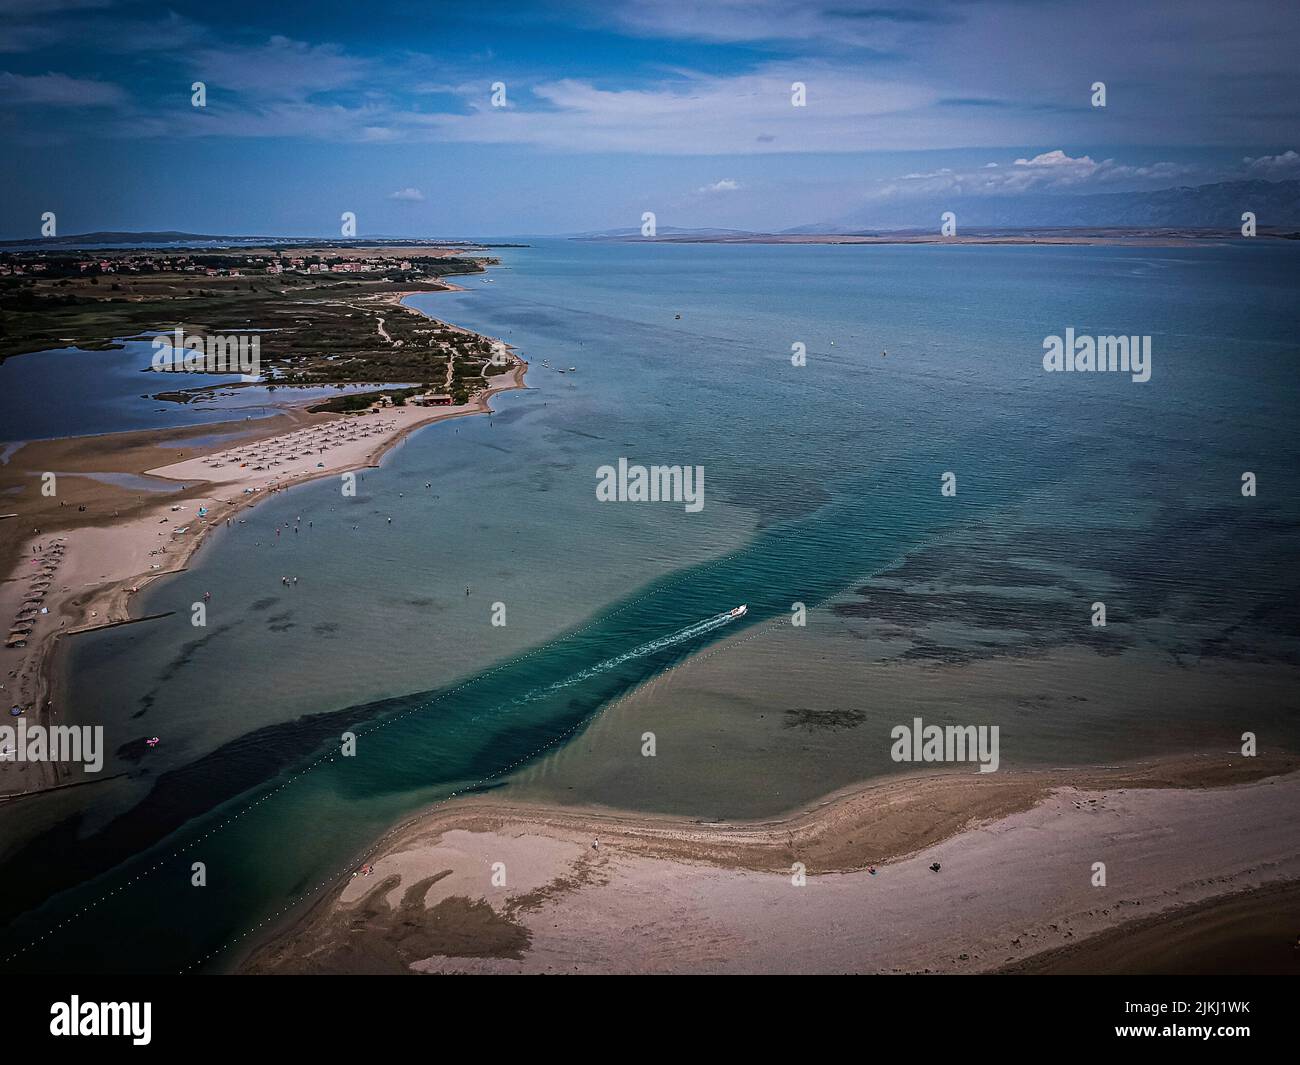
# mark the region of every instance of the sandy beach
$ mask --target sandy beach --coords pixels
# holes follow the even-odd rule
[[[0,509],[18,514],[0,521],[12,567],[0,588],[0,610],[11,645],[0,649],[0,695],[6,709],[22,706],[31,724],[58,722],[57,650],[63,636],[130,621],[130,600],[151,580],[183,569],[212,529],[223,526],[267,496],[306,482],[374,466],[401,438],[424,426],[455,418],[491,412],[491,397],[523,386],[528,364],[510,352],[513,368],[490,378],[465,404],[444,406],[392,406],[361,414],[310,413],[301,406],[286,405],[281,414],[261,420],[209,424],[159,432],[136,432],[26,443],[9,453],[3,472],[5,483],[24,487],[23,499]],[[0,762],[0,797],[22,794],[61,784],[58,764]],[[105,473],[150,479],[163,490],[143,491],[102,480]],[[41,471],[58,470],[56,499],[39,494]]]
[[[1219,946],[1229,954],[1240,944],[1229,927],[1258,912],[1280,929],[1300,873],[1291,827],[1300,788],[1300,759],[1285,754],[1245,759],[1226,753],[1115,767],[981,775],[945,771],[881,781],[850,789],[785,818],[733,824],[707,824],[610,811],[536,806],[477,799],[451,802],[391,832],[367,863],[347,876],[295,925],[253,953],[243,967],[248,972],[575,973],[975,973],[1037,963],[1037,971],[1102,971],[1070,953],[1079,944],[1101,945],[1132,922],[1146,922],[1147,960],[1160,971],[1176,964],[1151,952],[1151,920],[1176,921],[1191,908],[1231,905]],[[1095,884],[1097,862],[1105,863],[1106,884]],[[807,877],[796,885],[797,862]]]

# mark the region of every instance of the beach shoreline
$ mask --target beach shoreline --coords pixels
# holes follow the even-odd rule
[[[0,616],[17,616],[33,587],[49,575],[40,593],[45,613],[35,615],[27,646],[0,651],[3,666],[5,710],[12,704],[25,706],[29,726],[58,723],[61,694],[60,677],[66,637],[132,621],[129,609],[137,594],[156,579],[183,571],[211,533],[272,494],[325,478],[376,467],[403,438],[426,426],[466,416],[493,413],[492,396],[523,388],[529,364],[504,344],[511,365],[507,371],[484,379],[485,386],[460,406],[394,406],[362,414],[310,413],[306,402],[285,404],[279,415],[251,422],[216,422],[159,433],[147,431],[29,442],[7,456],[7,461],[32,476],[39,476],[23,459],[23,450],[91,455],[107,448],[106,437],[117,437],[112,446],[147,447],[153,437],[170,444],[194,436],[223,436],[227,441],[199,448],[178,461],[133,471],[139,475],[177,485],[177,492],[158,493],[158,500],[130,508],[130,513],[29,535],[20,542],[10,574],[0,586]],[[353,437],[308,455],[306,468],[276,472],[228,462],[214,468],[211,459],[241,448],[308,447],[311,433],[352,433]],[[15,799],[67,783],[53,763],[0,763],[0,799]],[[190,522],[182,539],[172,535],[172,518]],[[397,304],[418,291],[385,294],[382,301]],[[127,494],[105,488],[96,497],[115,501]],[[23,587],[34,559],[40,566],[31,585]],[[474,332],[424,315],[452,330],[475,336]],[[76,472],[59,478],[79,479]],[[166,521],[166,537],[158,528]]]
[[[402,821],[374,844],[363,863],[243,948],[236,971],[269,972],[963,972],[996,971],[1109,934],[1131,922],[1236,898],[1300,879],[1300,858],[1288,849],[1285,811],[1300,793],[1300,758],[1289,753],[1249,758],[1225,754],[1179,756],[1122,766],[974,774],[948,770],[908,774],[853,786],[779,818],[721,824],[590,807],[575,808],[480,797],[459,798]],[[950,934],[926,942],[936,905],[970,910],[952,917]],[[1110,862],[1112,892],[1092,886],[1096,859]],[[1245,810],[1253,819],[1250,832],[1232,828]],[[792,872],[806,873],[806,888],[792,887]],[[493,884],[497,865],[510,886]]]

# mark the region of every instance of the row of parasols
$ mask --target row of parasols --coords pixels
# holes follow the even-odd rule
[[[233,449],[210,456],[207,463],[210,468],[220,468],[229,462],[238,462],[241,467],[255,461],[254,470],[263,470],[294,458],[311,458],[333,447],[391,430],[396,422],[366,423],[351,421],[307,428],[279,437],[274,437],[248,446],[244,449]]]
[[[29,578],[30,582],[21,606],[16,614],[4,646],[11,648],[25,647],[27,639],[31,634],[41,613],[46,612],[44,604],[55,574],[62,560],[66,545],[60,541],[53,541],[42,555],[32,558],[31,563],[38,568]]]

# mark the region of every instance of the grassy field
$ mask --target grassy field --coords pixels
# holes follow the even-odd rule
[[[447,256],[423,265],[421,274],[385,270],[385,276],[286,273],[212,277],[191,273],[109,273],[93,276],[0,278],[0,359],[57,347],[106,348],[116,339],[181,327],[189,334],[260,332],[262,372],[286,384],[400,383],[429,385],[451,392],[472,387],[472,379],[482,377],[492,350],[485,339],[441,324],[395,303],[393,293],[441,289],[436,277],[481,272],[481,259]],[[455,374],[447,381],[448,357],[455,354]]]

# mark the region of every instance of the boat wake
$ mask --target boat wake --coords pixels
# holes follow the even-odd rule
[[[616,668],[627,662],[653,654],[678,644],[684,643],[712,632],[744,616],[747,608],[739,607],[685,627],[670,635],[662,637],[576,673],[562,681],[530,692],[518,698],[515,703],[526,703],[534,701]]]

